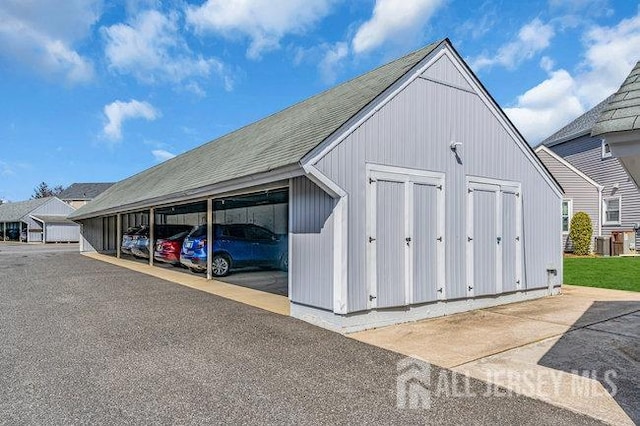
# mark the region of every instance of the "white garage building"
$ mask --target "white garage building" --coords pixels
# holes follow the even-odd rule
[[[149,224],[169,221],[165,218],[174,208],[200,202],[202,218],[208,223],[208,241],[212,241],[212,225],[230,201],[256,199],[266,206],[271,193],[286,194],[289,254],[289,296],[292,315],[333,329],[353,330],[451,313],[555,293],[562,281],[561,190],[535,154],[448,41],[442,40],[118,183],[71,216],[82,225],[83,251],[118,251],[122,232],[142,215]],[[207,266],[211,277],[211,251]]]
[[[19,202],[11,202],[0,205],[0,230],[5,239],[21,240],[21,235],[26,236],[26,242],[78,242],[80,237],[80,226],[66,217],[76,209],[56,197],[47,197]]]

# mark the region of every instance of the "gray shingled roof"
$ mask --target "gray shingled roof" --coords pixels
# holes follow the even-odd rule
[[[44,198],[35,199],[19,202],[15,202],[5,203],[0,205],[0,223],[5,222],[17,222],[37,208],[46,203],[54,197],[48,197]]]
[[[542,145],[548,146],[552,146],[565,141],[573,139],[586,134],[590,133],[599,116],[605,109],[609,103],[614,98],[614,94],[607,98],[588,111],[569,123],[541,142]]]
[[[296,164],[310,151],[317,146],[440,45],[444,41],[439,41],[414,52],[272,115],[178,156],[115,184],[93,200],[70,215],[71,218],[98,216],[102,212],[159,198],[168,198],[188,193],[200,188]]]
[[[58,195],[58,198],[65,201],[76,200],[92,200],[115,183],[111,182],[109,183],[74,183],[71,185]]]
[[[602,112],[593,128],[592,133],[594,136],[606,133],[610,133],[634,130],[640,130],[640,62],[638,62],[629,75],[615,94],[612,100]]]
[[[76,224],[76,223],[68,219],[66,215],[41,215],[37,214],[39,215],[30,215],[35,219],[45,223],[64,224]]]

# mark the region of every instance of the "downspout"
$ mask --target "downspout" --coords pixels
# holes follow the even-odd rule
[[[348,194],[339,186],[313,165],[306,164],[302,166],[308,178],[326,192],[337,201],[334,211],[334,219],[335,223],[334,227],[333,244],[334,248],[333,259],[333,312],[337,314],[348,314],[348,306],[347,302],[348,292],[347,280],[348,274]]]
[[[602,223],[603,219],[602,214],[603,213],[602,209],[603,205],[602,198],[602,192],[604,188],[604,186],[598,186],[598,227],[597,231],[599,237],[602,236]]]

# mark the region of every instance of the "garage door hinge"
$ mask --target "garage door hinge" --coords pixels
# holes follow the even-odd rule
[[[371,243],[377,239],[370,236],[369,238],[369,242]]]
[[[438,185],[435,187],[439,190],[442,190],[443,188],[443,186],[442,185]]]
[[[473,191],[474,190],[469,188],[467,191],[469,192],[467,193],[472,193]]]
[[[515,239],[516,241],[520,241],[520,237],[518,236],[516,236]]]
[[[437,241],[442,242],[443,241],[443,237],[441,236],[440,235],[437,239],[436,237]]]
[[[369,296],[369,301],[372,301],[378,297],[371,295],[369,295]]]
[[[468,242],[472,241],[473,239],[473,238],[468,236],[467,238]]]
[[[369,178],[369,184],[371,184],[375,182],[376,182],[376,180],[370,177]]]
[[[473,287],[472,286],[468,286],[468,291],[474,290],[473,289]]]
[[[437,291],[437,292],[442,293],[443,293],[443,289],[441,286]]]

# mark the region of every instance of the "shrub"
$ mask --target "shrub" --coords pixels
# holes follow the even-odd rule
[[[570,226],[570,231],[569,236],[573,245],[574,254],[579,255],[586,255],[590,254],[590,249],[593,229],[591,220],[588,214],[584,212],[578,212],[573,215]]]

